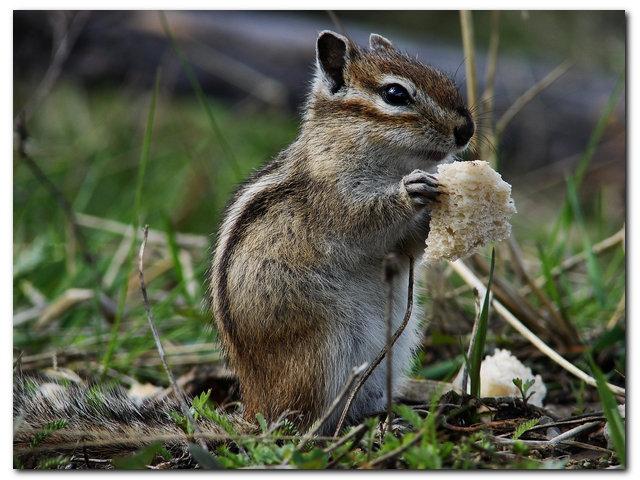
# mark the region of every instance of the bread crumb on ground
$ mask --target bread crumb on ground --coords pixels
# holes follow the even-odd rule
[[[520,377],[523,386],[527,380],[535,380],[535,382],[528,392],[534,392],[531,396],[528,401],[531,404],[541,407],[547,391],[540,375],[533,376],[531,369],[522,364],[509,350],[503,349],[496,349],[493,356],[487,356],[482,363],[480,373],[480,388],[482,397],[487,397],[510,396],[521,397],[521,393],[512,380]]]

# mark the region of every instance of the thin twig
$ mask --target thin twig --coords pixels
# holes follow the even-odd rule
[[[324,454],[329,454],[349,441],[353,439],[353,442],[350,448],[344,450],[341,454],[334,458],[327,464],[326,468],[330,469],[337,465],[341,459],[354,449],[357,448],[360,441],[365,434],[369,429],[368,423],[363,423],[353,429],[346,435],[340,439],[340,440],[324,450]]]
[[[354,428],[347,434],[340,438],[340,440],[332,444],[323,450],[324,454],[330,454],[338,448],[345,444],[350,440],[355,437],[357,437],[362,431],[362,433],[366,432],[369,428],[367,423],[361,423],[358,427]]]
[[[492,436],[487,437],[493,442],[505,445],[512,445],[519,442],[523,443],[531,448],[541,448],[554,446],[570,439],[585,431],[601,426],[603,422],[589,422],[574,428],[547,441],[538,441],[518,439],[519,440],[508,439]]]
[[[387,287],[386,324],[387,367],[386,376],[387,398],[387,417],[386,422],[389,429],[393,420],[392,377],[392,367],[393,369],[392,356],[393,351],[392,347],[393,309],[394,281],[399,272],[399,261],[395,253],[391,253],[386,256],[384,263],[384,281]],[[384,438],[384,430],[382,435]]]
[[[161,361],[169,379],[175,394],[180,404],[183,413],[188,419],[193,429],[194,433],[198,434],[196,439],[201,447],[206,451],[209,451],[206,443],[202,437],[202,432],[192,415],[184,397],[183,393],[178,385],[172,372],[167,362],[166,357],[153,317],[149,304],[144,277],[144,251],[146,246],[148,230],[148,225],[145,225],[142,243],[140,248],[139,259],[139,272],[140,284],[143,300],[145,310]]]
[[[132,215],[133,232],[138,230],[140,210],[142,204],[144,179],[149,157],[155,112],[159,93],[161,77],[161,68],[158,67],[156,74],[148,113],[137,178]],[[123,282],[120,288],[120,292],[117,312],[114,319],[111,331],[112,332],[104,359],[104,365],[100,380],[104,380],[105,371],[109,368],[111,360],[116,348],[116,341],[119,329],[124,313],[128,292],[129,283]],[[127,261],[125,268],[125,279],[130,277],[133,261]],[[135,247],[135,239],[132,235],[129,252],[132,257]],[[143,242],[146,244],[146,237]]]
[[[500,315],[516,330],[528,340],[542,352],[569,372],[575,376],[583,380],[590,386],[597,386],[596,380],[579,369],[565,359],[547,345],[538,337],[534,334],[498,301],[494,299],[492,304],[496,312]],[[461,260],[449,263],[463,280],[478,289],[483,296],[487,290],[482,283]],[[626,389],[607,383],[607,385],[613,393],[624,397]]]
[[[338,436],[344,422],[349,409],[354,400],[356,395],[373,371],[380,363],[387,353],[389,345],[385,345],[383,349],[374,360],[359,381],[351,393],[344,408],[336,429],[334,436]],[[409,268],[408,291],[407,309],[402,323],[392,338],[391,345],[395,343],[404,330],[411,316],[413,304],[414,274],[414,269],[415,259],[411,254],[406,253],[409,259]]]

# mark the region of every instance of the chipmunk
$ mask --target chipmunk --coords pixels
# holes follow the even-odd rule
[[[401,256],[400,272],[394,283],[393,328],[398,329],[407,307],[409,257],[421,254],[429,229],[429,206],[442,191],[431,173],[439,163],[451,161],[467,147],[476,127],[451,77],[402,53],[383,37],[372,33],[368,52],[337,33],[323,30],[317,40],[315,78],[304,109],[298,139],[241,185],[228,205],[220,227],[209,272],[208,293],[215,322],[229,364],[239,379],[245,418],[232,418],[242,432],[251,432],[258,412],[274,423],[292,411],[298,428],[305,431],[325,412],[344,385],[353,367],[372,361],[386,344],[386,295],[382,275],[382,261],[389,252]],[[80,386],[27,387],[19,381],[14,386],[14,417],[19,429],[14,435],[14,453],[23,466],[33,466],[52,455],[67,454],[79,459],[107,458],[140,448],[160,435],[178,439],[164,444],[178,455],[187,450],[186,438],[169,413],[180,409],[175,402],[150,401],[140,407],[121,392],[96,392]],[[346,419],[346,425],[360,422],[364,416],[386,409],[386,364],[381,362],[358,393]],[[393,348],[393,376],[398,391],[419,341],[418,317],[415,312]],[[333,435],[341,411],[339,407],[317,433]],[[224,435],[224,428],[200,418],[201,428],[207,434]],[[54,431],[48,425],[55,420],[65,420],[69,424]],[[34,437],[44,427],[34,450]]]
[[[239,187],[226,209],[219,231],[209,275],[209,293],[215,322],[230,367],[236,371],[248,421],[260,411],[269,421],[288,411],[298,412],[298,427],[305,429],[321,416],[342,389],[353,367],[372,361],[386,344],[385,289],[381,274],[383,260],[390,251],[402,257],[401,273],[394,285],[393,329],[399,328],[407,307],[409,256],[421,254],[429,229],[429,206],[442,191],[431,173],[440,162],[454,161],[454,155],[466,149],[475,131],[475,123],[451,77],[398,51],[388,39],[372,33],[368,52],[336,32],[322,31],[317,40],[315,77],[303,111],[301,128],[295,141]],[[386,409],[386,364],[382,362],[357,394],[345,424],[358,423],[366,415]],[[398,390],[419,341],[418,318],[415,312],[393,349],[393,379]],[[341,413],[339,407],[318,433],[332,435]]]

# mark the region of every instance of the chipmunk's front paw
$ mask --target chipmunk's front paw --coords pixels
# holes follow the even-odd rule
[[[429,204],[438,203],[436,197],[446,192],[440,189],[442,186],[438,181],[436,177],[421,170],[416,170],[402,178],[401,183],[413,204],[420,206],[424,206]]]

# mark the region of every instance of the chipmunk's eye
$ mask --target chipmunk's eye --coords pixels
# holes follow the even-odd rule
[[[382,94],[383,99],[390,105],[399,106],[405,106],[411,104],[411,98],[406,88],[399,84],[391,84],[384,87]]]

